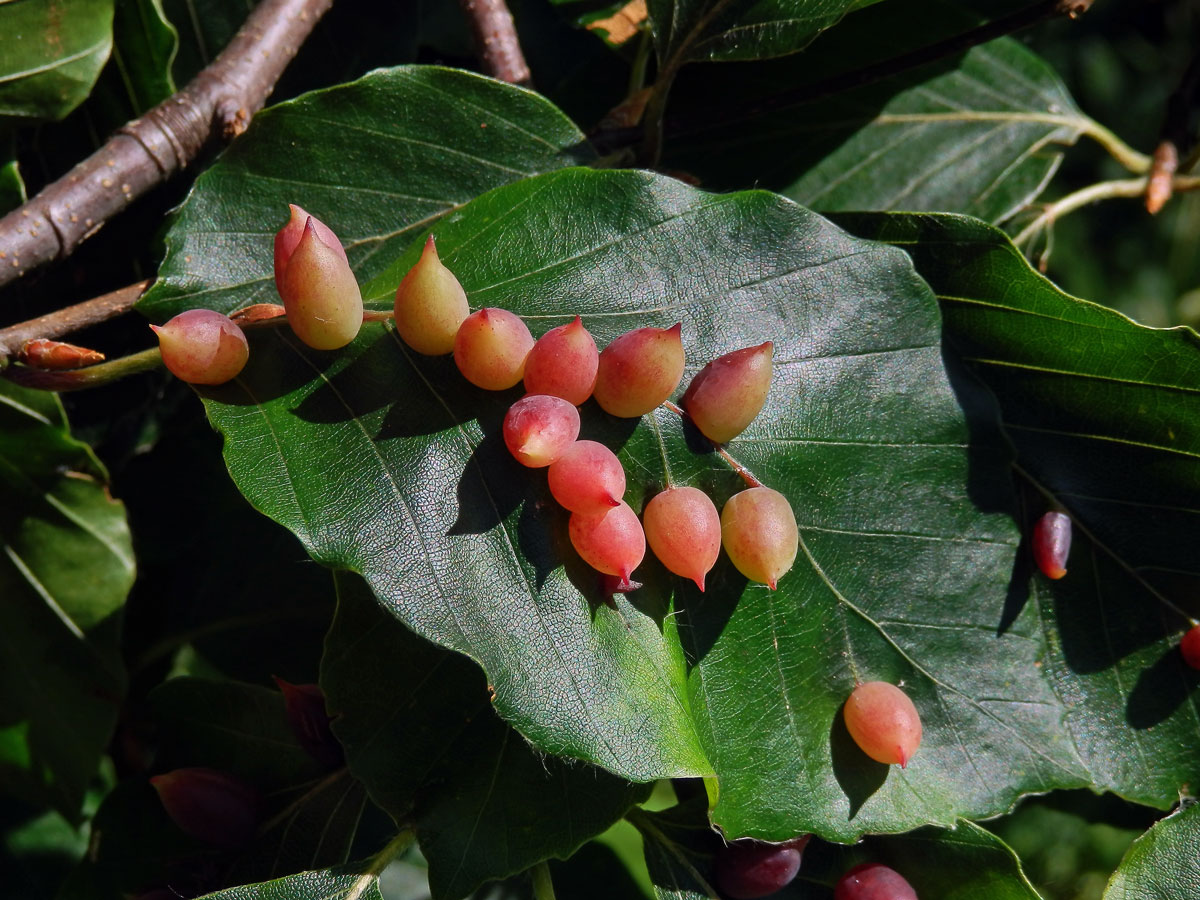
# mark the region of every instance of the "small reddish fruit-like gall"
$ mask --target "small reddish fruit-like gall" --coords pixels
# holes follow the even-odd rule
[[[533,394],[548,394],[561,397],[578,406],[591,396],[597,377],[599,354],[594,341],[577,315],[572,322],[552,329],[538,339],[525,361],[524,384],[527,392]]]
[[[774,894],[793,881],[799,870],[803,850],[809,839],[808,834],[784,844],[772,844],[749,840],[739,840],[727,845],[717,854],[714,865],[716,882],[723,895],[739,900],[753,900]]]
[[[288,261],[303,237],[307,224],[311,220],[313,226],[323,243],[346,260],[344,248],[334,232],[316,217],[311,215],[295,204],[289,204],[290,216],[288,221],[276,234],[274,240],[274,271],[277,290],[282,296],[282,275]]]
[[[887,682],[877,681],[857,685],[844,705],[844,718],[847,729],[855,742],[866,755],[879,762],[887,764],[899,764],[903,769],[919,747],[922,736],[922,726],[915,705],[901,689]]]
[[[1057,580],[1065,576],[1072,536],[1071,518],[1062,512],[1048,511],[1034,525],[1031,544],[1035,561],[1042,573],[1048,578]]]
[[[598,372],[593,394],[596,401],[610,415],[621,417],[638,417],[651,411],[668,399],[682,377],[685,359],[681,338],[681,324],[666,329],[647,327],[634,330],[617,337],[599,355]]]
[[[470,312],[466,295],[456,276],[440,261],[433,238],[430,234],[418,263],[404,277],[397,289],[394,304],[395,326],[404,342],[419,353],[432,356],[448,354],[453,351],[457,331]]]
[[[555,499],[565,508],[572,512],[585,513],[598,513],[619,505],[626,489],[626,476],[620,461],[608,447],[598,442],[586,440],[576,440],[548,467],[548,486]]]
[[[328,228],[321,227],[309,216],[299,241],[286,259],[277,279],[278,288],[285,308],[289,325],[300,340],[314,349],[325,350],[337,349],[349,344],[357,335],[363,323],[363,304],[360,290],[340,242]]]
[[[708,363],[693,379],[680,402],[697,428],[715,444],[725,443],[744,431],[762,409],[767,396],[772,374],[773,344],[769,341],[760,345],[731,352]]]
[[[720,516],[723,546],[737,569],[750,580],[768,585],[774,591],[779,580],[793,565],[799,546],[798,527],[790,505],[782,494],[763,485],[736,493],[726,503]]]
[[[569,522],[569,537],[577,552],[588,564],[601,573],[620,577],[622,584],[630,582],[632,573],[644,558],[646,542],[642,526],[636,514],[624,501],[604,512],[590,514],[572,513]]]
[[[189,835],[205,842],[231,847],[244,845],[254,838],[262,799],[254,788],[230,774],[212,769],[198,767],[177,769],[151,778],[150,782],[158,794],[167,814],[180,829]]]
[[[834,900],[919,900],[918,895],[906,879],[894,870],[880,863],[866,863],[848,870],[838,882],[835,888]]]
[[[1200,670],[1200,625],[1195,625],[1186,632],[1180,642],[1180,650],[1187,665],[1194,669]]]
[[[547,395],[527,395],[514,403],[507,412],[502,426],[503,438],[507,447],[516,460],[527,467],[537,468],[551,465],[577,440],[581,420],[575,406],[560,398]]]
[[[534,344],[532,336],[521,318],[506,310],[497,308],[484,308],[468,316],[461,324],[456,334],[453,352],[456,365],[465,378],[473,384],[486,390],[505,390],[520,382],[525,368],[526,358]]]
[[[196,384],[215,385],[225,383],[238,375],[248,361],[249,347],[243,331],[226,316],[213,310],[193,309],[179,314],[163,325],[149,327],[157,334],[164,364],[171,373],[185,382]]]
[[[719,515],[711,499],[700,489],[685,486],[668,489],[654,496],[644,508],[643,521],[647,539],[655,555],[669,571],[693,581],[703,592],[706,575],[716,562],[721,548],[721,523]]]

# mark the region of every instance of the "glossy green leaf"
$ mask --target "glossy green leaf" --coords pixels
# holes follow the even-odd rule
[[[379,888],[379,873],[364,865],[306,872],[263,883],[232,888],[205,895],[197,900],[386,900]]]
[[[803,115],[791,114],[791,126],[775,132],[777,152],[784,144],[805,148],[801,159],[791,158],[787,164],[805,172],[781,192],[813,208],[831,211],[873,209],[933,210],[968,213],[991,222],[1004,221],[1037,197],[1062,160],[1061,145],[1073,143],[1083,132],[1098,127],[1079,111],[1057,75],[1041,60],[1015,40],[1006,38],[971,50],[950,70],[896,93],[886,84],[838,96],[835,100],[807,107]]]
[[[361,571],[384,602],[415,631],[480,661],[496,690],[496,708],[541,749],[585,759],[632,778],[718,773],[717,821],[734,833],[779,834],[811,829],[842,838],[1005,808],[1020,792],[1079,782],[1080,770],[1057,726],[1062,711],[1036,667],[1041,636],[1031,615],[995,637],[1017,538],[1005,515],[982,513],[971,499],[997,486],[986,455],[971,452],[966,421],[942,365],[937,306],[900,255],[852,239],[785,201],[763,193],[716,198],[646,174],[570,171],[492,192],[438,223],[439,247],[477,305],[502,305],[527,315],[539,331],[580,311],[602,344],[631,325],[683,323],[694,368],[721,352],[773,337],[780,365],[775,400],[737,451],[744,463],[794,499],[807,549],[779,595],[750,587],[724,566],[706,597],[679,592],[651,565],[652,590],[607,606],[565,541],[563,523],[537,474],[517,470],[497,438],[498,421],[512,397],[467,390],[447,360],[417,360],[378,324],[339,354],[309,354],[284,332],[260,335],[241,383],[210,393],[210,416],[226,435],[230,470],[253,504],[296,532],[320,561]],[[924,764],[890,772],[866,763],[836,726],[841,702],[862,676],[906,680],[929,722]],[[675,479],[703,485],[722,503],[740,483],[721,459],[694,451],[674,414],[663,410],[641,427],[607,419],[589,407],[586,431],[621,448],[633,478],[630,500],[638,506],[664,479],[663,444]],[[254,230],[254,202],[225,203],[228,189],[248,184],[233,153],[199,185],[171,239],[176,245]],[[196,254],[183,275],[178,250],[151,305],[162,316],[203,298],[233,308],[260,298],[242,269]],[[366,294],[390,306],[390,293],[418,250],[419,239],[384,271],[370,258]],[[992,672],[975,662],[994,653],[1014,664]],[[407,176],[420,181],[425,172],[415,156]],[[245,159],[266,157],[248,138]],[[256,263],[266,278],[266,240]],[[442,166],[436,146],[425,165]]]
[[[87,446],[71,438],[61,406],[53,395],[0,382],[0,604],[4,626],[0,633],[0,787],[35,804],[47,803],[73,820],[114,725],[126,680],[118,649],[121,610],[134,575],[134,562],[123,507],[107,494],[105,471]]]
[[[483,676],[472,662],[416,637],[378,603],[358,577],[339,576],[339,609],[327,641],[321,677],[351,771],[367,785],[373,799],[399,821],[412,821],[430,868],[430,888],[435,898],[460,898],[487,881],[514,875],[549,857],[567,858],[585,841],[603,831],[649,792],[591,768],[541,756],[491,711]]]
[[[177,32],[164,13],[161,0],[117,0],[115,10],[113,60],[135,114],[139,115],[164,100],[176,91],[171,67],[178,45]]]
[[[928,828],[897,836],[872,837],[850,848],[813,840],[804,849],[798,878],[773,896],[783,900],[827,900],[844,872],[863,862],[880,862],[893,868],[908,880],[919,896],[944,900],[1041,900],[1027,880],[1014,853],[1000,839],[969,821],[961,820],[951,829]],[[702,804],[686,803],[658,813],[639,813],[633,818],[645,841],[646,858],[659,900],[720,900],[714,865],[725,844],[707,825]]]
[[[1036,578],[1029,598],[1054,638],[1047,672],[1068,712],[1066,723],[1094,787],[1164,809],[1173,804],[1182,786],[1200,781],[1195,688],[1200,678],[1184,665],[1175,645],[1189,623],[1176,609],[1197,613],[1195,597],[1200,578],[1193,538],[1200,528],[1200,341],[1192,329],[1148,329],[1109,309],[1069,297],[1031,269],[1002,232],[962,216],[843,216],[851,230],[903,246],[938,294],[953,347],[999,399],[1004,429],[1017,452],[1017,476],[1033,489],[1024,515],[1027,525],[1051,504],[1071,513],[1077,540],[1065,579],[1052,585]],[[1009,600],[1018,610],[1027,599],[1023,590]]]
[[[26,0],[0,4],[0,32],[6,36],[0,44],[0,124],[19,125],[34,121],[62,118],[87,97],[112,48],[113,0]]]
[[[531,92],[460,71],[427,67],[403,67],[375,72],[351,84],[312,94],[259,114],[247,135],[227,151],[221,164],[203,174],[171,235],[161,280],[139,305],[148,315],[165,318],[182,308],[199,305],[226,311],[256,302],[278,302],[272,271],[273,235],[287,221],[287,203],[297,203],[338,232],[361,282],[391,263],[423,227],[494,186],[591,157],[581,133],[554,107]],[[237,196],[236,209],[225,198]],[[209,279],[218,270],[218,283]]]
[[[802,48],[821,32],[855,9],[871,5],[879,0],[649,0],[648,5],[652,31],[660,59],[668,65],[693,60],[737,60],[758,59],[794,53]]]
[[[1194,895],[1200,880],[1200,858],[1195,851],[1200,844],[1200,805],[1190,803],[1155,825],[1134,843],[1110,881],[1104,895],[1104,900],[1179,900]]]
[[[281,693],[277,690],[233,681],[215,681],[199,678],[171,678],[157,687],[148,699],[153,717],[160,731],[157,767],[163,769],[203,766],[233,773],[267,793],[275,792],[320,777],[321,769],[297,742],[290,728]]]
[[[18,162],[14,159],[0,166],[0,216],[25,202],[27,195],[24,181],[21,175]]]

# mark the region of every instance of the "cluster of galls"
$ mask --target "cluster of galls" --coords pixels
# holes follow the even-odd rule
[[[754,900],[774,894],[793,881],[799,872],[803,851],[811,836],[805,835],[777,845],[750,840],[739,840],[725,846],[717,855],[714,865],[715,880],[723,895],[738,900]],[[915,889],[897,872],[884,864],[869,862],[854,867],[844,873],[835,886],[834,900],[918,900]]]
[[[464,292],[454,275],[441,263],[431,236],[420,259],[398,287],[394,310],[396,330],[409,347],[427,356],[452,353],[458,369],[469,382],[486,390],[506,390],[522,383],[527,394],[510,407],[503,424],[503,439],[515,459],[529,468],[547,468],[549,490],[570,515],[569,536],[579,555],[601,574],[617,579],[616,590],[632,590],[634,569],[642,562],[647,543],[669,571],[694,581],[701,590],[723,544],[735,566],[751,580],[775,587],[779,578],[790,569],[799,547],[795,517],[782,493],[757,486],[731,497],[720,516],[706,493],[691,487],[671,487],[649,500],[641,520],[623,499],[627,479],[614,452],[599,442],[578,439],[581,421],[576,407],[591,398],[610,416],[637,418],[665,403],[681,381],[685,363],[680,324],[669,328],[641,327],[617,337],[601,352],[578,316],[535,340],[521,318],[502,308],[484,308],[470,314]],[[700,371],[683,397],[683,406],[700,431],[716,443],[724,443],[744,430],[763,407],[770,383],[772,346],[769,342],[722,356]]]

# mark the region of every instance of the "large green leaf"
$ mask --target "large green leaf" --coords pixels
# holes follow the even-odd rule
[[[0,124],[21,125],[31,121],[62,118],[87,97],[111,50],[114,0],[26,0],[0,4],[0,32],[6,36],[0,44]]]
[[[104,470],[87,446],[72,439],[60,404],[55,396],[0,381],[0,600],[4,621],[0,642],[0,787],[36,804],[49,803],[69,818],[77,816],[83,794],[113,727],[124,691],[125,677],[118,649],[121,608],[133,579],[134,565],[124,509],[107,494]]]
[[[263,883],[241,886],[204,895],[200,900],[386,900],[379,888],[379,870],[364,864],[331,869],[306,872]]]
[[[1031,268],[1002,232],[974,220],[955,216],[843,216],[851,230],[903,246],[939,296],[952,345],[999,399],[1004,428],[1016,451],[1019,477],[1043,496],[1030,501],[1029,520],[1050,504],[1062,505],[1074,519],[1077,545],[1067,578],[1052,586],[1038,578],[1029,597],[1053,638],[1046,671],[1068,710],[1066,723],[1094,787],[1166,809],[1185,785],[1198,783],[1196,673],[1185,666],[1175,646],[1189,619],[1175,611],[1180,604],[1194,615],[1200,572],[1193,541],[1200,527],[1200,340],[1192,329],[1148,329],[1111,310],[1067,296]],[[1017,608],[1026,598],[1022,591],[1010,600]]]
[[[782,144],[804,149],[784,165],[805,173],[781,191],[795,200],[822,210],[881,209],[932,210],[968,213],[993,222],[1004,221],[1036,197],[1057,168],[1062,156],[1056,145],[1070,144],[1094,124],[1076,108],[1064,85],[1046,64],[1016,41],[1006,38],[971,50],[950,70],[897,93],[886,83],[805,108],[802,116],[791,110],[789,125],[773,130],[775,159],[782,162]],[[786,179],[765,173],[773,181]]]
[[[1103,900],[1178,900],[1194,895],[1200,880],[1200,857],[1196,852],[1200,842],[1200,805],[1191,803],[1154,826],[1134,843],[1110,881]]]
[[[419,633],[481,661],[496,691],[496,708],[542,749],[583,758],[635,779],[681,774],[720,776],[717,820],[732,831],[769,835],[810,829],[841,838],[1002,809],[1020,792],[1079,782],[1082,772],[1057,724],[1063,712],[1035,664],[1042,649],[1037,622],[1027,615],[999,639],[992,632],[1003,605],[1017,536],[1004,515],[981,513],[971,498],[993,486],[987,458],[970,453],[967,423],[941,363],[939,318],[932,297],[898,254],[854,240],[780,198],[760,193],[715,198],[645,174],[570,171],[494,191],[440,222],[440,246],[476,304],[502,305],[527,315],[539,330],[581,311],[602,343],[630,326],[683,321],[694,368],[720,352],[771,337],[778,341],[779,373],[773,403],[735,452],[761,476],[793,498],[803,529],[806,553],[777,596],[747,585],[726,566],[716,573],[709,594],[670,593],[672,582],[648,565],[652,589],[607,607],[564,539],[563,523],[537,474],[519,471],[498,442],[497,424],[511,397],[468,390],[446,360],[416,360],[377,324],[339,354],[309,354],[284,332],[262,336],[241,382],[210,394],[210,416],[227,435],[230,470],[254,505],[295,531],[319,560],[362,572],[387,606]],[[692,449],[677,417],[664,409],[641,425],[607,419],[588,407],[584,430],[623,449],[636,506],[665,479],[664,454],[675,479],[704,486],[722,503],[740,483],[721,459]],[[928,720],[924,763],[890,773],[859,756],[836,725],[842,700],[859,677],[905,679]],[[266,235],[241,267],[195,252],[185,268],[177,250],[164,271],[169,286],[188,283],[188,291],[158,290],[151,306],[162,315],[202,300],[232,308],[262,296],[243,269],[267,273]],[[260,228],[241,157],[231,154],[198,187],[171,239],[175,245]],[[384,302],[419,248],[413,245],[383,273],[375,257],[359,270],[377,277],[366,293]],[[265,127],[241,152],[261,166],[279,140]],[[989,669],[976,660],[999,653],[1014,666]],[[416,154],[406,173],[419,182],[426,174]],[[440,141],[423,165],[441,169]]]
[[[416,637],[377,603],[360,579],[340,575],[339,610],[328,637],[321,677],[352,772],[366,784],[374,800],[400,821],[413,821],[430,870],[430,887],[435,898],[461,898],[487,880],[511,876],[549,857],[567,858],[585,841],[605,830],[648,792],[592,768],[555,759],[544,759],[491,711],[483,676],[472,662]]]
[[[660,61],[761,59],[793,53],[801,49],[816,36],[854,9],[870,5],[879,0],[649,0],[650,21]]]
[[[491,187],[590,157],[581,133],[554,107],[531,92],[460,71],[427,67],[403,67],[373,73],[351,84],[312,94],[259,114],[249,133],[226,153],[221,164],[204,173],[171,235],[160,281],[139,306],[150,315],[164,316],[183,307],[199,305],[227,311],[253,302],[277,302],[272,273],[272,235],[286,220],[287,202],[298,203],[337,231],[361,280],[370,278],[391,262],[423,227]]]
[[[881,862],[897,870],[914,886],[919,896],[947,900],[1039,900],[1039,896],[1027,880],[1014,853],[998,837],[963,819],[952,829],[928,828],[897,836],[869,838],[851,849],[814,840],[805,848],[798,878],[774,896],[782,900],[828,900],[843,872],[863,862]],[[644,837],[647,861],[659,900],[719,900],[713,867],[725,844],[712,830],[696,803],[686,803],[659,813],[637,813],[633,819]]]

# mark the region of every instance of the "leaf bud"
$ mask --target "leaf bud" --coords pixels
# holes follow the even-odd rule
[[[407,345],[421,354],[434,356],[453,352],[456,333],[470,312],[465,292],[455,275],[442,264],[436,250],[434,237],[430,235],[418,262],[404,277],[397,289],[394,306],[395,327]]]

